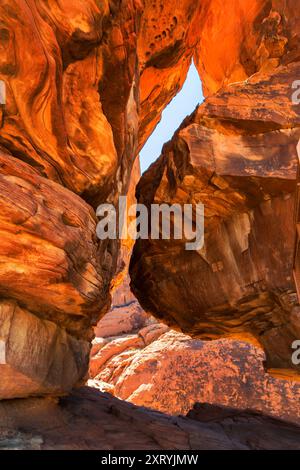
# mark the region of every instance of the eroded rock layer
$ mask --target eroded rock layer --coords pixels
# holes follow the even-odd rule
[[[23,397],[29,395],[60,394],[70,392],[75,383],[83,383],[86,376],[86,371],[89,361],[90,346],[88,341],[77,339],[52,322],[40,319],[28,311],[11,302],[2,301],[0,305],[0,364],[1,384],[0,399],[7,399],[13,397]]]
[[[96,208],[101,203],[111,202],[116,204],[119,195],[125,195],[129,187],[132,168],[138,151],[159,119],[161,111],[182,86],[192,58],[196,37],[190,42],[190,26],[197,19],[199,4],[189,0],[175,7],[158,2],[133,0],[111,1],[86,0],[52,2],[41,0],[3,0],[0,6],[0,71],[1,89],[5,88],[5,103],[0,105],[0,199],[1,203],[0,284],[1,317],[0,330],[3,358],[0,368],[0,399],[39,394],[64,393],[83,380],[88,368],[88,345],[93,335],[92,327],[109,307],[111,281],[116,271],[120,273],[123,267],[118,265],[119,242],[114,240],[99,241],[96,236]],[[8,386],[14,373],[14,384]],[[133,171],[139,177],[138,166]]]
[[[297,147],[300,136],[300,107],[292,103],[293,84],[300,72],[300,67],[298,62],[267,72],[261,72],[246,81],[228,86],[209,98],[187,119],[171,141],[165,145],[162,156],[142,178],[137,191],[139,201],[149,208],[152,203],[183,204],[203,203],[205,207],[205,241],[202,250],[186,251],[186,240],[152,240],[140,240],[136,243],[131,265],[132,289],[144,308],[172,326],[178,327],[184,332],[203,339],[214,339],[233,335],[242,338],[249,334],[263,346],[267,355],[266,365],[270,369],[292,369],[299,373],[299,367],[292,362],[292,343],[300,338],[298,301],[293,276],[293,260],[295,240],[294,212],[298,162]]]

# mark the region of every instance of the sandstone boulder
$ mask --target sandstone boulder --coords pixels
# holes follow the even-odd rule
[[[270,72],[260,73],[245,82],[231,85],[209,98],[186,120],[170,142],[165,145],[162,156],[143,176],[137,190],[138,200],[149,208],[152,203],[205,204],[205,234],[204,247],[199,251],[186,251],[186,240],[152,240],[149,228],[149,240],[138,240],[135,246],[131,263],[132,288],[143,308],[171,326],[179,327],[183,332],[207,340],[234,335],[243,338],[250,335],[264,347],[267,355],[266,365],[270,369],[281,369],[275,373],[284,375],[287,368],[299,373],[299,367],[292,363],[292,343],[300,337],[300,331],[292,321],[294,309],[299,305],[293,277],[295,234],[294,214],[298,164],[297,147],[300,136],[300,108],[293,105],[291,98],[292,85],[300,71],[298,61]]]
[[[111,311],[102,318],[95,328],[95,332],[96,338],[107,338],[114,337],[139,331],[145,326],[149,317],[142,309],[135,300],[128,304],[115,306]]]

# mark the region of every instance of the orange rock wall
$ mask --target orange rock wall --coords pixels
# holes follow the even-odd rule
[[[2,211],[0,218],[1,245],[0,252],[0,300],[21,309],[24,314],[53,324],[55,328],[46,327],[50,345],[45,354],[42,371],[26,369],[27,379],[37,384],[36,393],[51,393],[51,387],[44,391],[44,375],[54,350],[54,332],[56,327],[77,341],[90,341],[93,334],[92,328],[109,307],[111,281],[118,268],[119,242],[113,241],[98,242],[95,235],[95,208],[102,202],[117,202],[118,196],[127,194],[133,165],[139,150],[159,120],[162,111],[182,86],[193,56],[199,69],[207,96],[223,88],[216,109],[197,113],[201,123],[194,122],[204,133],[200,147],[222,141],[221,135],[233,135],[230,144],[238,155],[250,146],[262,157],[259,149],[271,146],[283,150],[284,158],[275,164],[272,159],[254,171],[257,183],[269,194],[270,187],[282,201],[276,205],[280,214],[290,207],[293,193],[294,165],[292,148],[297,138],[298,116],[281,96],[289,89],[272,83],[273,78],[285,72],[292,79],[296,78],[299,55],[299,14],[295,2],[284,0],[246,1],[188,0],[172,3],[149,0],[98,1],[94,0],[64,0],[57,2],[38,0],[2,0],[0,7],[0,79],[6,86],[6,104],[0,106],[0,147],[1,151],[0,196]],[[229,213],[242,212],[241,197],[249,210],[251,203],[247,187],[237,187],[234,161],[220,152],[224,165],[209,170],[229,179],[230,195]],[[81,379],[87,366],[87,351],[78,345],[82,355],[77,375],[66,385],[60,373],[56,375],[52,392],[63,393]],[[198,180],[192,188],[190,174],[179,163],[180,171],[175,175],[176,187],[187,185],[190,194],[199,193]],[[258,71],[259,92],[252,86],[225,88],[228,84],[245,79]],[[286,342],[278,354],[267,347],[275,367],[286,364]],[[40,350],[39,334],[34,334],[23,343],[22,358],[32,343]],[[9,347],[7,324],[3,319],[0,328],[6,353]],[[192,305],[185,315],[184,325],[194,324],[194,313]],[[281,309],[275,322],[285,328],[289,323]],[[201,167],[201,161],[191,149],[191,166]],[[24,397],[33,392],[31,388],[15,385]],[[167,308],[157,309],[166,319],[177,314],[176,309],[171,315]],[[244,106],[238,111],[236,94],[243,94]],[[159,171],[150,184],[154,188],[161,181]],[[276,166],[276,182],[269,185],[272,169]],[[272,106],[265,105],[270,83]],[[252,153],[248,150],[245,157],[251,168]],[[13,360],[10,364],[18,374],[20,366]],[[269,322],[263,321],[263,332],[269,332]],[[256,149],[255,134],[262,134]],[[164,188],[168,201],[174,197]],[[289,312],[285,299],[283,312]],[[280,254],[285,257],[288,244]],[[149,290],[154,302],[156,293]]]
[[[182,125],[171,141],[165,145],[161,158],[143,175],[137,190],[138,200],[149,207],[153,203],[182,204],[202,203],[205,207],[205,246],[199,251],[185,251],[186,240],[152,240],[149,232],[149,240],[137,240],[131,264],[132,288],[143,308],[168,324],[196,337],[207,340],[234,335],[240,338],[247,337],[263,346],[267,355],[266,365],[273,373],[285,376],[291,372],[299,375],[299,367],[292,362],[293,342],[299,339],[298,302],[293,276],[295,237],[296,232],[294,219],[298,164],[297,146],[300,136],[300,108],[292,102],[293,87],[300,74],[299,26],[297,2],[276,1],[272,2],[223,2],[213,1],[200,4],[204,11],[196,51],[196,60],[208,99]]]
[[[0,255],[0,301],[4,303],[0,326],[0,338],[3,343],[3,362],[1,369],[0,399],[39,394],[64,393],[83,379],[88,367],[88,345],[93,336],[93,326],[109,307],[111,281],[115,273],[121,273],[123,265],[119,263],[119,241],[97,241],[95,210],[100,203],[109,202],[116,203],[119,195],[125,195],[129,189],[131,173],[139,148],[157,121],[162,110],[182,85],[193,53],[186,30],[198,10],[191,0],[175,9],[148,1],[126,0],[121,2],[86,0],[52,2],[41,0],[3,0],[0,6],[0,79],[6,87],[6,103],[0,106],[0,189],[1,212],[0,221],[1,242]],[[70,368],[76,347],[75,373],[66,379],[59,369],[52,375],[51,384],[45,381],[51,362],[67,368],[64,355],[56,344],[56,334],[67,337]],[[21,312],[27,319],[21,332],[11,338],[7,333],[10,311]],[[29,360],[24,369],[21,363],[33,344],[37,351],[42,350],[40,368]],[[158,25],[171,28],[161,43],[149,23]],[[152,70],[151,86],[159,97],[158,102],[145,99],[149,90],[147,70]],[[11,353],[11,344],[23,335],[18,356]],[[15,386],[8,389],[5,385],[12,373],[16,376]],[[38,332],[40,328],[46,332],[48,347],[43,347],[44,338]],[[28,336],[26,327],[36,324],[35,333]],[[158,64],[165,78],[162,82],[160,74],[152,73]],[[147,132],[140,131],[146,121]],[[139,176],[137,165],[134,172]]]

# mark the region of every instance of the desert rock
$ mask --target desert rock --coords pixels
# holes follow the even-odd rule
[[[210,342],[204,342],[171,330],[144,312],[136,302],[129,305],[119,306],[107,314],[99,323],[96,330],[98,337],[94,340],[91,356],[89,385],[109,392],[119,398],[139,406],[143,406],[173,415],[185,415],[197,403],[206,403],[238,409],[249,409],[300,424],[300,382],[275,378],[265,372],[265,354],[261,348],[241,341],[224,339]]]
[[[285,374],[284,370],[294,370],[298,374],[299,368],[291,361],[293,341],[299,338],[300,331],[292,321],[293,312],[298,303],[293,275],[295,234],[295,199],[298,163],[297,146],[300,136],[299,107],[293,105],[291,98],[292,85],[299,73],[299,63],[293,63],[270,72],[262,72],[245,82],[228,86],[209,98],[186,120],[170,142],[165,145],[162,156],[142,177],[137,190],[138,200],[149,208],[152,203],[179,205],[201,203],[205,207],[204,245],[200,250],[186,251],[186,240],[152,240],[149,228],[149,240],[138,240],[135,246],[131,263],[132,288],[143,308],[171,326],[179,327],[184,333],[207,340],[234,335],[242,338],[250,335],[263,346],[266,352],[268,369],[277,369],[277,374]]]
[[[223,450],[235,449],[236,450],[299,449],[299,441],[300,431],[299,426],[289,424],[257,413],[223,409],[216,409],[205,406],[201,413],[198,408],[191,413],[192,418],[172,417],[128,404],[108,395],[86,387],[74,392],[69,396],[58,401],[42,399],[15,400],[0,404],[0,448],[14,450],[164,450]]]

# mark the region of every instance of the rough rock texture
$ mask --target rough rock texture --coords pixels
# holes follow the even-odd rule
[[[188,336],[169,330],[167,326],[160,324],[141,309],[136,301],[127,305],[115,307],[98,323],[91,353],[90,371],[91,379],[89,385],[112,394],[135,405],[143,406],[174,415],[185,414],[198,402],[232,407],[238,409],[250,409],[260,411],[270,415],[300,424],[300,383],[276,379],[267,374],[264,369],[265,356],[262,350],[245,342],[226,340],[207,342],[192,339]]]
[[[299,25],[300,14],[298,2],[293,0],[203,0],[200,6],[202,19],[200,38],[196,48],[195,61],[202,79],[206,96],[215,93],[222,87],[231,83],[242,81],[258,72],[275,71],[276,67],[300,60]]]
[[[91,351],[90,368],[90,374],[91,378],[96,380],[96,386],[99,381],[114,386],[119,379],[124,369],[129,365],[136,355],[138,356],[145,347],[154,341],[167,331],[168,327],[162,324],[158,324],[156,320],[145,313],[136,301],[128,305],[115,307],[100,321],[95,329],[96,337],[93,342]],[[151,377],[151,368],[150,366],[148,376]]]
[[[0,5],[0,79],[6,87],[6,103],[0,107],[0,198],[1,202],[0,301],[26,316],[19,333],[24,338],[21,358],[31,349],[43,350],[41,369],[24,369],[12,358],[9,345],[3,372],[12,367],[29,385],[16,384],[17,396],[32,394],[32,380],[40,393],[51,393],[46,371],[55,356],[65,360],[56,345],[59,337],[66,337],[65,354],[73,357],[74,348],[79,348],[70,377],[64,382],[63,373],[52,374],[53,393],[65,393],[72,383],[81,382],[86,361],[86,342],[92,338],[92,328],[109,307],[111,281],[118,268],[119,241],[114,240],[99,242],[95,236],[96,219],[94,210],[102,202],[117,203],[118,197],[127,193],[132,169],[139,150],[159,120],[163,109],[183,85],[193,55],[202,76],[206,94],[213,94],[223,86],[259,73],[258,79],[222,90],[192,117],[173,149],[146,175],[147,200],[179,200],[208,198],[209,240],[206,254],[183,256],[180,246],[165,248],[138,245],[134,256],[133,277],[136,292],[145,306],[168,322],[205,338],[213,338],[234,332],[240,334],[246,330],[259,337],[266,350],[269,367],[290,368],[289,345],[299,329],[298,313],[291,308],[296,304],[290,270],[292,236],[291,214],[296,175],[295,143],[298,138],[299,114],[289,101],[291,81],[299,77],[299,10],[294,0],[214,0],[171,2],[147,0],[63,0],[56,2],[41,0],[3,0]],[[31,323],[32,316],[46,328],[51,347],[42,346],[39,334],[27,336],[27,321]],[[1,341],[7,344],[6,326],[1,325]],[[7,396],[7,388],[2,389],[0,384],[0,396]],[[231,272],[224,282],[223,269]],[[231,244],[223,243],[232,232]],[[269,231],[261,230],[262,225],[271,227]],[[157,270],[157,260],[164,265]]]
[[[141,148],[159,121],[161,113],[166,105],[178,92],[184,83],[190,64],[201,34],[201,22],[205,13],[202,7],[203,1],[185,0],[181,2],[164,2],[160,0],[144,0],[145,9],[143,13],[140,34],[138,40],[138,52],[141,72],[140,83],[140,92],[141,108],[139,132],[139,147]]]
[[[84,384],[89,358],[90,347],[89,342],[77,339],[52,322],[40,319],[28,311],[9,301],[1,301],[0,306],[0,368],[1,380],[0,399],[15,397],[23,397],[29,395],[58,394],[70,392],[74,384],[80,381]]]
[[[159,119],[162,110],[183,84],[194,50],[190,41],[189,28],[198,15],[198,3],[190,0],[175,7],[158,2],[134,0],[87,0],[50,2],[42,0],[3,0],[0,5],[0,81],[5,84],[6,103],[0,106],[0,196],[1,205],[0,226],[1,235],[0,258],[0,300],[3,305],[0,329],[0,340],[6,344],[6,365],[1,366],[0,397],[26,396],[35,393],[65,393],[71,386],[81,382],[87,367],[87,343],[93,336],[92,327],[107,310],[110,302],[110,286],[113,276],[117,272],[116,286],[120,281],[122,266],[118,266],[119,242],[115,240],[99,242],[96,238],[96,217],[94,211],[99,203],[110,202],[117,203],[118,197],[127,193],[137,152]],[[16,348],[16,338],[12,335],[12,346],[6,331],[11,320],[9,311],[21,312],[27,318],[18,331],[20,341],[18,361],[11,350]],[[8,393],[7,380],[14,370],[15,382]],[[31,358],[33,351],[41,351],[41,364]],[[28,326],[36,322],[35,334],[28,334]],[[47,337],[46,342],[38,333],[42,329]],[[132,181],[139,176],[138,163]],[[68,361],[69,372],[62,373]],[[158,38],[159,29],[163,37]]]
[[[293,450],[300,449],[300,428],[253,412],[240,412],[236,410],[217,409],[205,406],[200,413],[198,407],[191,414],[192,418],[172,417],[134,406],[88,388],[84,388],[57,402],[50,399],[38,399],[16,400],[0,403],[0,449],[21,450],[115,450],[227,450],[252,450],[275,449]]]
[[[142,70],[141,83],[142,119],[139,134],[148,136],[153,124],[158,122],[157,110],[161,111],[166,97],[178,90],[183,78],[186,74],[190,54],[194,54],[194,59],[203,83],[205,96],[213,94],[226,85],[244,80],[258,72],[273,71],[280,65],[286,65],[300,59],[299,25],[300,15],[297,1],[291,0],[203,0],[199,1],[184,1],[179,4],[156,1],[145,1],[146,9],[143,15],[141,34],[138,41],[139,55]],[[167,64],[170,70],[165,70]],[[146,69],[142,68],[146,63]]]
[[[95,0],[77,1],[66,0],[54,3],[37,0],[6,0],[1,3],[1,36],[0,77],[7,84],[7,103],[2,124],[0,142],[15,155],[36,167],[40,174],[61,183],[90,200],[105,198],[117,190],[116,185],[127,185],[131,168],[136,152],[140,107],[139,93],[146,95],[155,89],[156,100],[141,98],[141,120],[158,121],[160,112],[177,91],[184,81],[194,49],[187,45],[189,25],[198,12],[198,3],[188,0],[176,7],[159,2],[132,0],[99,2]],[[151,82],[143,77],[150,71]],[[163,70],[165,81],[159,71]],[[141,142],[146,140],[142,134]]]
[[[136,243],[131,264],[132,288],[143,308],[169,324],[180,328],[184,332],[203,339],[213,339],[233,335],[240,338],[251,335],[264,347],[267,355],[266,366],[270,369],[281,369],[273,373],[286,374],[285,370],[293,369],[298,373],[300,368],[292,363],[292,342],[300,338],[298,302],[293,276],[293,259],[295,238],[294,213],[298,160],[296,148],[300,137],[300,107],[293,105],[291,97],[293,81],[300,75],[300,64],[296,62],[269,72],[262,72],[243,82],[230,85],[208,99],[183,124],[170,143],[165,145],[162,156],[143,176],[138,187],[138,200],[149,207],[151,203],[203,203],[205,207],[205,247],[199,251],[186,251],[184,241],[140,240]]]
[[[76,336],[84,337],[91,334],[88,330],[92,321],[99,315],[99,307],[106,299],[105,284],[110,283],[105,278],[97,251],[96,228],[96,218],[91,208],[80,198],[60,185],[39,176],[30,166],[11,156],[0,153],[0,194],[1,204],[0,225],[1,233],[0,256],[0,294],[2,298],[15,299],[39,317],[55,322]]]

